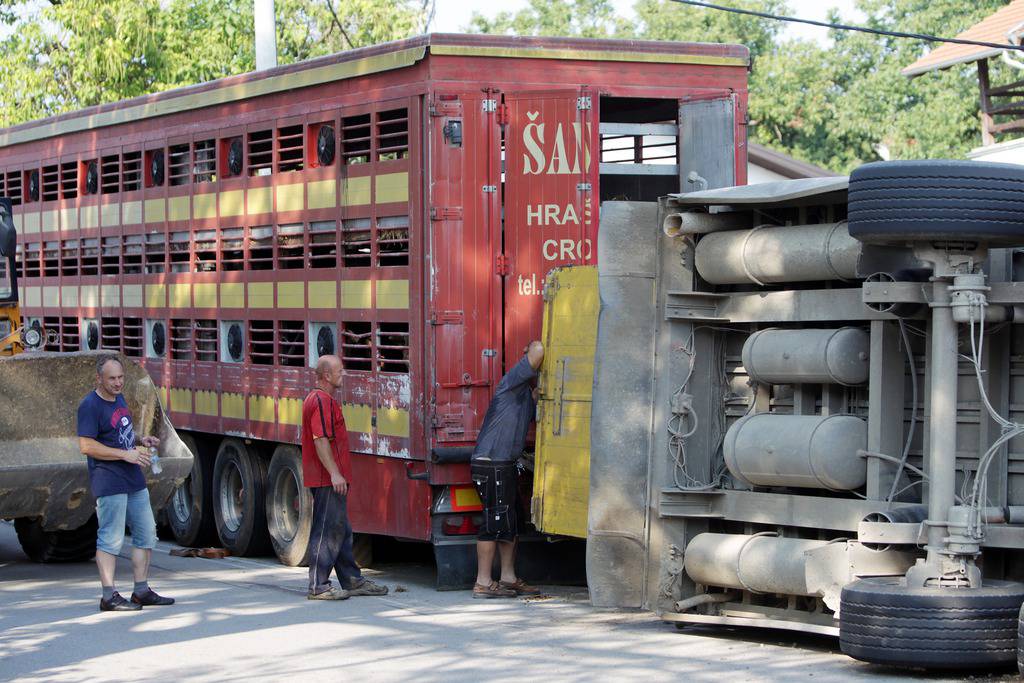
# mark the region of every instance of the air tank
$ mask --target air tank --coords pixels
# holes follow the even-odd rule
[[[727,432],[723,447],[725,462],[730,472],[738,479],[751,485],[797,487],[836,490],[852,490],[865,485],[867,468],[865,460],[857,452],[866,448],[867,422],[853,415],[808,416],[761,413],[742,418],[733,424]]]
[[[855,327],[846,327],[838,329],[767,329],[756,332],[747,339],[742,350],[742,363],[748,375],[757,382],[769,384],[837,384],[851,386],[863,384],[868,380],[870,337],[867,332]]]
[[[684,556],[684,569],[691,579],[701,585],[726,587],[761,593],[773,593],[789,595],[815,595],[808,587],[806,577],[806,553],[828,545],[828,541],[782,538],[773,536],[711,533],[700,533],[687,545]]]
[[[709,233],[698,241],[695,252],[695,266],[701,277],[712,285],[747,284],[763,285],[773,283],[826,280],[851,280],[856,278],[856,265],[861,249],[861,244],[849,235],[845,222],[798,226],[762,226],[749,230],[735,230]]]

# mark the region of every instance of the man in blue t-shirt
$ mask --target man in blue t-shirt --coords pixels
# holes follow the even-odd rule
[[[92,492],[96,499],[98,529],[96,557],[103,593],[100,603],[100,611],[136,611],[147,605],[169,605],[175,603],[173,599],[160,596],[148,587],[148,575],[151,553],[156,544],[156,526],[142,468],[150,465],[149,448],[159,446],[159,440],[153,436],[142,436],[141,446],[137,446],[132,416],[122,393],[125,381],[124,367],[116,355],[103,355],[96,360],[97,387],[80,402],[77,417],[77,429],[80,451],[87,456]],[[123,544],[126,521],[132,531],[132,561],[135,582],[131,601],[124,598],[113,589],[116,559]]]
[[[473,598],[507,598],[519,596],[538,595],[540,591],[517,577],[514,566],[518,523],[518,475],[517,462],[523,451],[530,425],[535,416],[537,395],[534,383],[545,354],[542,342],[534,341],[528,347],[523,357],[507,372],[498,385],[487,410],[471,460],[471,476],[483,505],[483,521],[477,537],[478,574],[473,591]],[[496,550],[500,557],[501,573],[499,581],[493,581],[492,570]]]

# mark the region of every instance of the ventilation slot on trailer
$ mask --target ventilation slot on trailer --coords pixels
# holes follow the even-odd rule
[[[167,171],[168,181],[170,186],[179,186],[187,184],[191,181],[191,151],[188,144],[171,145],[168,150],[168,166]]]
[[[211,139],[195,142],[193,146],[193,155],[194,159],[193,168],[193,182],[198,183],[213,182],[216,178],[216,151],[215,140]]]
[[[344,369],[351,370],[368,371],[372,370],[372,338],[371,322],[343,322],[341,333],[341,356]]]
[[[145,236],[145,250],[146,272],[151,274],[156,273],[162,273],[166,271],[168,245],[167,238],[164,233],[150,233]]]
[[[71,352],[80,350],[80,322],[77,317],[61,317],[59,331],[60,335],[60,347],[62,352]]]
[[[44,166],[42,170],[41,196],[43,201],[55,201],[59,199],[60,187],[60,182],[59,167],[56,165]],[[37,193],[33,200],[31,190],[33,183],[30,175],[29,179],[30,193],[29,199],[34,201],[40,197]]]
[[[371,253],[372,235],[370,218],[357,218],[355,219],[343,219],[342,224],[342,251],[343,265],[347,267],[362,267],[371,265]]]
[[[193,272],[212,272],[217,270],[217,251],[216,230],[208,230],[196,231],[194,239],[194,253]]]
[[[192,360],[192,324],[190,320],[186,319],[172,319],[170,322],[170,357],[175,360]]]
[[[409,143],[408,132],[408,118],[407,109],[403,108],[380,112],[377,115],[377,160],[382,161],[403,159],[408,156]]]
[[[409,370],[409,328],[408,323],[382,323],[378,324],[377,341],[377,348],[378,370],[382,372],[401,373],[407,374]]]
[[[81,240],[80,266],[82,276],[94,276],[99,274],[99,264],[100,242],[98,238],[89,238]]]
[[[25,277],[30,278],[38,278],[41,274],[40,264],[41,252],[41,243],[37,242],[25,243],[24,256],[24,269]]]
[[[79,165],[77,161],[61,163],[60,172],[61,199],[73,199],[78,197]]]
[[[121,188],[121,164],[119,156],[115,154],[102,157],[100,162],[101,174],[101,192],[104,194],[118,193]]]
[[[272,130],[249,132],[248,137],[248,176],[262,176],[271,174],[273,161],[273,134]]]
[[[408,216],[393,216],[391,217],[380,217],[377,221],[377,254],[379,266],[405,266],[409,264],[409,221]]]
[[[244,230],[238,226],[234,228],[225,228],[221,230],[221,261],[222,269],[226,271],[236,271],[244,269]]]
[[[209,319],[196,319],[194,328],[195,360],[203,362],[216,362],[218,359],[218,338],[217,321]]]
[[[122,351],[126,356],[133,357],[142,357],[144,341],[142,319],[133,317],[131,318],[125,318],[123,324]]]
[[[304,138],[303,125],[296,125],[277,128],[277,172],[299,171],[303,170],[304,154],[303,138]]]
[[[309,250],[309,264],[311,268],[335,268],[337,264],[337,223],[333,221],[319,221],[310,223]]]
[[[102,238],[101,257],[101,271],[103,275],[118,275],[121,271],[121,238],[117,236]]]
[[[22,190],[23,186],[21,172],[15,171],[7,174],[6,179],[6,185],[7,195],[11,200],[13,206],[21,205],[23,201],[23,194]]]
[[[273,228],[268,225],[249,228],[248,263],[250,270],[272,270],[274,257],[273,242]]]
[[[65,240],[61,242],[60,257],[60,271],[62,276],[69,277],[74,277],[79,275],[79,244],[78,240]]]
[[[249,325],[249,355],[251,363],[262,365],[274,365],[274,322],[269,320],[250,320]]]
[[[302,269],[304,265],[304,227],[302,223],[278,226],[277,243],[277,269]]]
[[[127,192],[141,190],[142,176],[142,154],[139,150],[132,152],[125,152],[122,157],[121,170],[121,175],[122,191]]]
[[[305,365],[306,350],[305,339],[305,323],[301,321],[283,321],[278,321],[278,346],[279,350],[278,359],[279,366],[301,367]]]
[[[371,138],[370,113],[342,118],[342,125],[341,136],[342,164],[355,164],[368,163],[370,159]]]
[[[189,272],[191,259],[190,248],[190,233],[186,231],[171,232],[168,238],[168,247],[170,264],[169,271],[178,273]],[[147,234],[147,240],[151,236]]]
[[[125,235],[123,239],[123,272],[126,274],[138,274],[142,273],[143,268],[144,246],[143,242],[144,238],[142,235]],[[160,270],[154,272],[163,272],[163,265],[161,261],[160,266]]]
[[[103,317],[101,320],[101,348],[116,351],[121,351],[122,334],[121,323],[120,318],[114,317]]]
[[[45,277],[58,277],[60,270],[60,243],[57,241],[46,241],[43,246],[43,268]]]

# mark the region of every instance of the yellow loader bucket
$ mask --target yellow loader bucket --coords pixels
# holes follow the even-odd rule
[[[45,531],[76,529],[87,522],[95,510],[94,499],[90,492],[86,457],[79,452],[76,424],[78,404],[95,385],[97,351],[76,353],[27,353],[0,359],[0,518],[38,518]],[[158,390],[144,369],[129,359],[121,358],[126,374],[125,397],[132,412],[138,437],[155,434],[161,441],[159,451],[163,472],[158,475],[145,471],[155,511],[163,507],[177,485],[184,481],[192,468],[192,455],[176,433],[161,405]]]

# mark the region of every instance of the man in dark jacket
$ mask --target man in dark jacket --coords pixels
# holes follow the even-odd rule
[[[488,408],[471,461],[471,475],[484,507],[482,524],[477,542],[478,573],[473,592],[474,598],[498,598],[540,594],[539,590],[527,584],[516,576],[514,565],[518,522],[517,507],[517,461],[523,450],[530,424],[534,419],[536,408],[536,391],[534,383],[544,357],[544,348],[540,341],[533,341],[524,356],[501,380]],[[492,570],[496,551],[500,554],[501,566],[500,581],[493,581]]]

